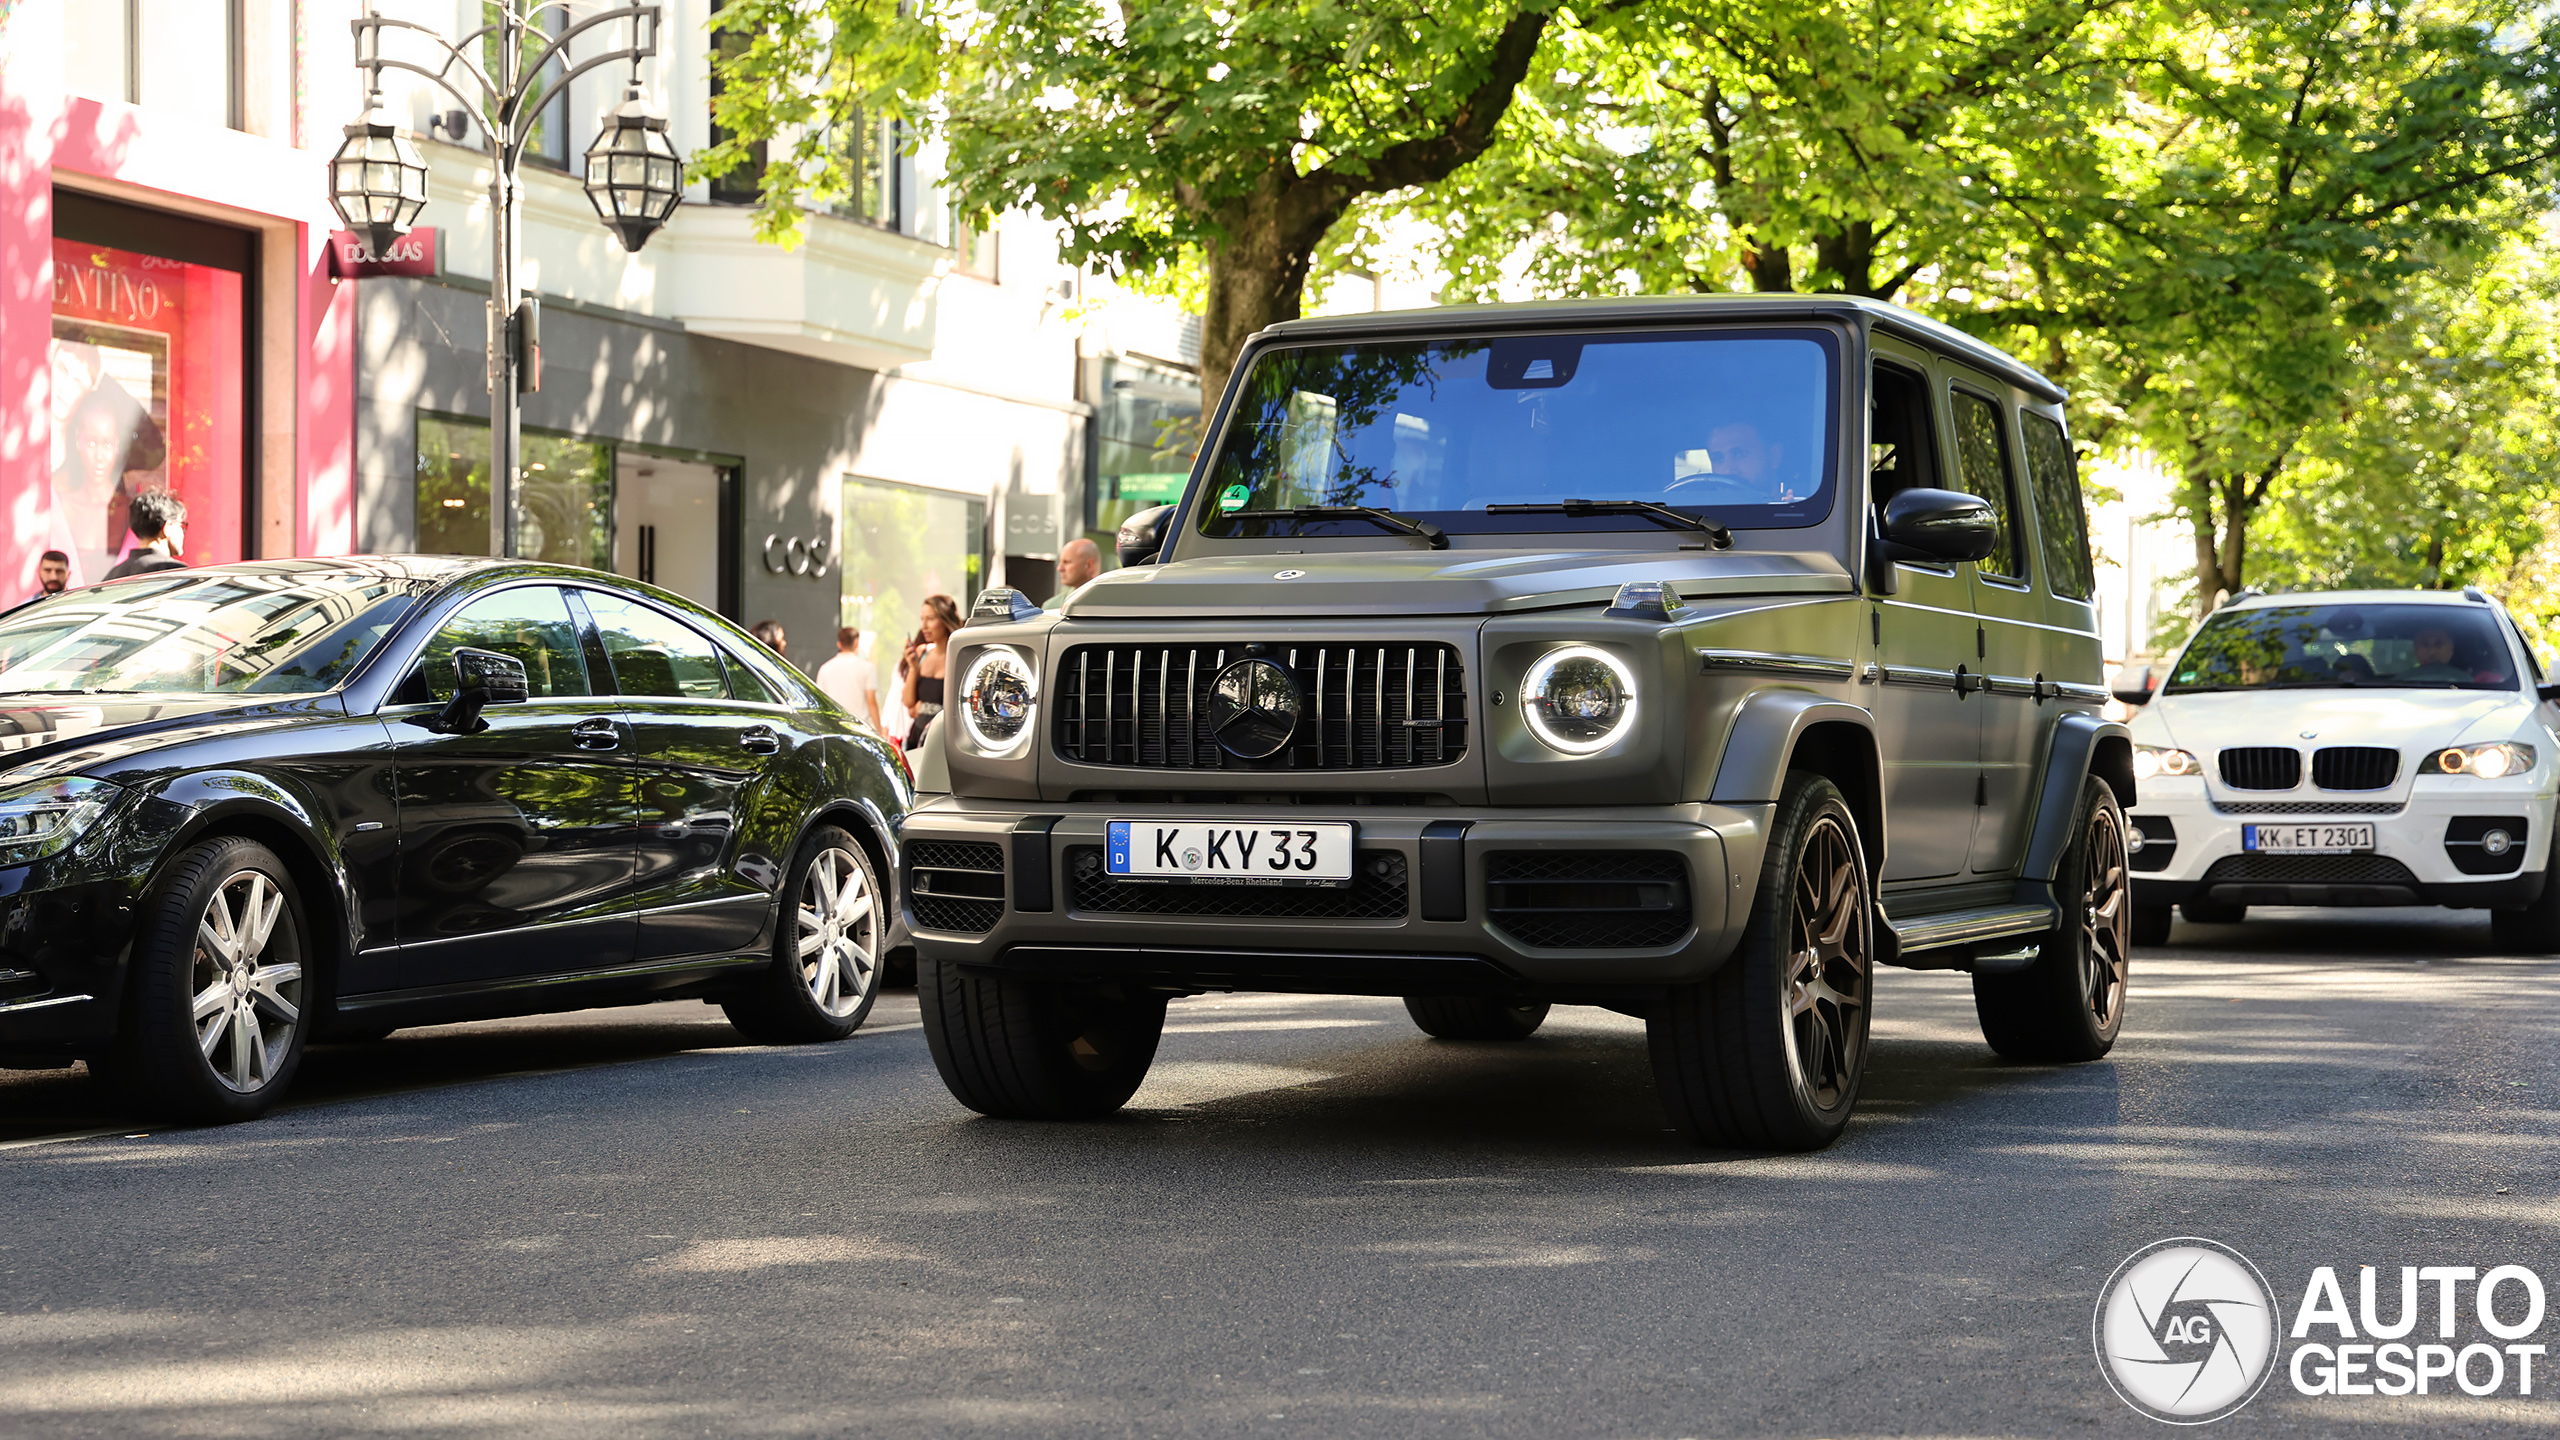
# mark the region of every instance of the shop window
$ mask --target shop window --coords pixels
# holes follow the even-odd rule
[[[847,477],[841,494],[840,623],[862,633],[861,651],[872,660],[881,686],[881,710],[888,733],[903,734],[908,720],[898,702],[902,681],[896,670],[906,641],[918,632],[921,606],[928,595],[948,594],[965,616],[984,582],[987,554],[987,505],[982,499],[890,483]]]
[[[1197,447],[1202,408],[1197,379],[1190,374],[1116,358],[1102,362],[1100,392],[1095,398],[1095,483],[1090,489],[1089,531],[1108,558],[1112,552],[1111,540],[1121,523],[1139,511],[1178,500],[1187,481]]]
[[[529,430],[523,434],[522,474],[517,489],[517,532],[519,557],[609,570],[613,568],[613,447],[603,442]],[[486,421],[421,413],[417,422],[416,549],[421,553],[477,555],[489,554],[489,436]]]
[[[208,125],[239,129],[244,51],[243,0],[63,0],[65,78],[72,93],[98,99],[138,104]]]
[[[171,492],[188,507],[182,561],[195,566],[242,559],[247,516],[249,440],[245,375],[251,372],[247,296],[256,243],[249,233],[57,190],[50,353],[51,446],[47,545],[71,556],[73,585],[95,582],[139,543],[127,525],[130,502],[147,491]]]

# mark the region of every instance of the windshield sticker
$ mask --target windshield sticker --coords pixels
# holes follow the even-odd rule
[[[1243,508],[1250,498],[1251,492],[1249,486],[1240,483],[1228,486],[1220,493],[1219,504],[1221,511],[1233,511]]]

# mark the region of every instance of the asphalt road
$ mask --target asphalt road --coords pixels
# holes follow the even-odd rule
[[[2139,961],[2128,1033],[2109,1062],[2064,1069],[2003,1064],[1979,1042],[1963,977],[1887,971],[1863,1118],[1826,1154],[1767,1158],[1684,1149],[1658,1118],[1639,1023],[1594,1009],[1559,1010],[1536,1040],[1508,1047],[1427,1041],[1392,1001],[1242,995],[1179,1002],[1152,1081],[1123,1119],[1080,1127],[990,1123],[949,1101],[932,1072],[909,994],[892,994],[854,1040],[829,1048],[751,1048],[700,1004],[435,1029],[310,1055],[299,1102],[260,1124],[141,1135],[96,1112],[75,1072],[0,1075],[0,1434],[35,1436],[1560,1435],[2169,1435],[2112,1395],[2091,1360],[2092,1299],[2128,1252],[2173,1234],[2224,1240],[2269,1274],[2289,1315],[2314,1265],[2381,1264],[2531,1265],[2560,1281],[2560,962],[2495,955],[2483,921],[2410,910],[2191,929]],[[2560,1375],[2538,1375],[2534,1398],[2307,1399],[2278,1379],[2216,1432],[2380,1435],[2549,1432]]]

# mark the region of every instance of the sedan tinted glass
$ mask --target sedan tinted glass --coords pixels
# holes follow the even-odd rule
[[[597,625],[621,692],[626,695],[721,699],[727,694],[722,663],[712,642],[684,624],[649,607],[599,591],[585,591],[582,596]]]
[[[328,690],[344,682],[415,603],[424,582],[348,572],[243,573],[230,570],[200,574],[177,572],[63,594],[0,617],[0,693],[298,693]]]
[[[422,664],[428,690],[438,702],[451,699],[457,687],[452,651],[465,646],[509,655],[525,665],[530,698],[583,697],[594,693],[577,631],[561,591],[551,586],[528,586],[500,591],[473,601],[449,618],[429,643]]]
[[[2365,687],[2512,690],[2518,687],[2514,662],[2490,610],[2486,606],[2383,604],[2291,605],[2223,611],[2211,617],[2179,660],[2166,693],[2256,689]]]

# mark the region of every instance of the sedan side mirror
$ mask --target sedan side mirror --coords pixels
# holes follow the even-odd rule
[[[1989,557],[1998,542],[1998,520],[1989,503],[1980,497],[1956,491],[1919,488],[1901,491],[1886,503],[1880,528],[1887,555],[1890,559],[1929,562],[1977,561]]]
[[[521,661],[505,654],[468,647],[458,647],[451,653],[458,683],[455,695],[426,726],[434,734],[470,734],[486,728],[479,715],[486,705],[523,703],[530,697],[527,670]]]
[[[1175,506],[1165,505],[1139,511],[1123,522],[1117,533],[1115,548],[1120,565],[1125,567],[1155,562],[1163,547],[1166,527],[1170,524],[1175,511]]]
[[[2157,681],[2150,665],[2128,665],[2119,670],[2110,683],[2110,692],[2115,699],[2129,706],[2144,706],[2152,697]]]

